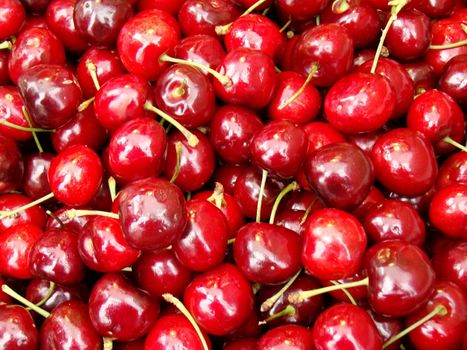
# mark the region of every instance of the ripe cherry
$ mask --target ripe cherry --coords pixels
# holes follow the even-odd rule
[[[34,350],[38,348],[39,344],[39,335],[33,319],[28,311],[24,307],[17,305],[11,305],[0,303],[0,344],[6,349],[15,349]]]
[[[415,94],[423,93],[425,91],[435,88],[437,83],[437,78],[432,67],[428,63],[422,62],[415,62],[411,63],[405,63],[403,66],[409,75],[412,81],[414,86],[414,90]]]
[[[444,161],[440,167],[436,183],[437,188],[441,189],[455,183],[462,183],[467,184],[467,152],[458,152],[453,154]]]
[[[29,126],[28,122],[23,113],[24,102],[17,88],[12,86],[0,86],[0,133],[9,138],[16,141],[24,141],[29,139],[33,136],[31,132],[16,128],[13,126],[28,128]]]
[[[260,350],[277,349],[283,348],[288,349],[300,350],[313,349],[312,331],[305,327],[297,325],[283,325],[270,330],[261,336],[256,349]]]
[[[467,291],[467,277],[464,272],[467,267],[467,262],[464,255],[467,253],[467,243],[461,240],[457,241],[453,241],[449,240],[448,242],[442,245],[442,249],[435,250],[432,259],[432,265],[436,273],[437,279],[453,282],[459,286],[466,294]]]
[[[47,217],[43,208],[36,205],[20,211],[14,215],[1,216],[0,221],[0,232],[2,232],[8,228],[21,223],[31,223],[38,227],[43,228],[47,220]],[[31,203],[32,202],[29,197],[19,194],[6,194],[1,196],[0,197],[0,212],[10,212],[18,208]]]
[[[19,0],[8,0],[4,1],[0,7],[0,41],[6,40],[13,36],[17,35],[21,29],[24,23],[26,15],[25,9]]]
[[[277,0],[277,7],[280,13],[283,13],[286,17],[291,19],[300,21],[304,21],[308,20],[317,15],[324,9],[329,2],[329,0],[321,0],[314,2],[309,2],[305,0]]]
[[[447,63],[439,80],[438,86],[439,90],[443,91],[449,95],[460,104],[467,105],[467,93],[463,83],[467,78],[467,54],[459,55],[454,57]]]

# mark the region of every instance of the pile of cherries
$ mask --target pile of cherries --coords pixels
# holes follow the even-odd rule
[[[161,0],[1,0],[0,9],[0,349],[10,349],[289,350],[467,349],[467,149],[465,145],[467,100],[467,1],[463,0]]]

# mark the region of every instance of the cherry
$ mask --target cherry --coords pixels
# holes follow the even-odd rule
[[[351,38],[346,29],[337,24],[332,23],[330,24],[324,24],[307,30],[301,34],[292,53],[293,58],[291,69],[306,77],[312,69],[313,64],[318,64],[319,68],[313,76],[313,84],[317,86],[329,86],[342,77],[350,70],[352,64],[353,54],[353,43]],[[323,46],[328,49],[322,50]],[[301,7],[299,11],[303,11]]]
[[[287,349],[300,350],[313,349],[312,331],[302,326],[296,325],[283,325],[270,330],[260,337],[257,347],[258,350],[278,349]]]
[[[39,344],[39,336],[38,331],[30,314],[24,307],[17,305],[11,305],[0,303],[0,343],[4,349],[15,349],[34,350],[38,348]]]
[[[385,198],[384,196],[378,188],[374,186],[371,186],[370,191],[367,196],[356,209],[354,209],[351,213],[362,222],[368,211],[375,205],[382,202]]]
[[[215,97],[213,87],[209,79],[199,69],[184,65],[176,64],[163,71],[159,77],[153,89],[155,98],[156,105],[165,112],[171,115],[184,126],[188,128],[195,128],[200,126],[207,125],[213,116],[215,109]]]
[[[326,7],[330,0],[321,0],[311,3],[307,1],[301,0],[277,0],[277,8],[279,12],[284,14],[285,16],[294,20],[300,21],[304,21],[308,20],[317,15]]]
[[[192,276],[191,271],[182,264],[176,257],[173,250],[161,250],[155,251],[144,252],[133,266],[133,272],[137,285],[155,298],[159,298],[165,293],[169,293],[175,296],[181,296],[186,287],[190,281]]]
[[[102,336],[114,338],[120,340],[131,340],[139,338],[147,333],[154,323],[159,313],[159,304],[137,288],[119,273],[108,273],[101,277],[94,285],[89,300],[89,315],[94,329]]]
[[[144,350],[160,350],[174,348],[182,350],[206,350],[203,345],[197,333],[192,325],[184,315],[176,314],[169,314],[161,317],[157,320],[149,332],[144,343]],[[208,337],[203,334],[205,340],[208,345],[208,349],[211,349],[211,345]]]
[[[8,213],[15,209],[31,203],[32,202],[30,198],[20,194],[7,194],[0,196],[0,232],[2,232],[8,228],[21,223],[31,223],[38,227],[43,228],[45,225],[47,218],[44,210],[39,206],[33,206],[19,212],[14,215],[1,215],[4,213]]]
[[[365,255],[365,259],[364,266],[370,282],[368,288],[368,298],[370,305],[374,311],[384,316],[393,317],[398,317],[405,316],[418,309],[426,303],[433,289],[435,274],[425,253],[418,247],[409,243],[399,240],[391,240],[378,243],[369,248]]]
[[[180,8],[184,2],[184,0],[137,0],[136,3],[139,12],[144,10],[156,8],[155,9],[163,10],[170,13],[175,16],[176,16]]]
[[[50,189],[48,181],[48,171],[50,167],[50,164],[55,155],[44,152],[42,153],[36,153],[28,156],[25,161],[25,168],[23,180],[23,187],[24,191],[30,198],[37,199],[42,197],[50,193]]]
[[[271,100],[273,95],[276,83],[276,76],[274,63],[272,59],[264,53],[245,48],[240,48],[230,51],[221,63],[216,70],[228,80],[222,83],[218,79],[214,80],[214,87],[216,95],[222,100],[227,103],[236,104],[256,110],[266,107]],[[255,96],[254,100],[250,96]]]
[[[371,158],[371,152],[374,145],[379,137],[384,133],[384,129],[379,129],[371,132],[354,134],[346,135],[347,141],[352,144],[360,148],[370,160]]]
[[[13,226],[4,231],[0,235],[0,272],[2,275],[19,279],[30,279],[32,276],[29,269],[30,259],[29,255],[32,248],[35,243],[39,238],[42,233],[42,230],[33,224],[25,223]]]
[[[416,8],[431,18],[435,19],[438,18],[448,17],[455,6],[455,1],[451,0],[417,0]]]
[[[129,20],[133,13],[131,5],[128,1],[122,0],[103,0],[99,1],[91,0],[77,0],[74,6],[73,17],[74,24],[78,33],[90,43],[94,45],[105,46],[111,46],[116,42],[118,34],[120,30],[127,20]]]
[[[49,216],[51,214],[48,220],[46,225],[46,229],[57,228],[63,228],[74,232],[78,235],[84,227],[87,222],[91,219],[91,216],[80,216],[70,215],[71,208],[64,206],[63,207],[54,212],[55,213],[48,212]]]
[[[227,163],[217,167],[213,176],[213,180],[220,183],[223,187],[225,192],[231,196],[234,196],[234,190],[237,179],[241,174],[247,167],[246,165],[239,165]]]
[[[18,78],[30,68],[40,64],[50,64],[63,65],[65,62],[65,52],[62,44],[53,33],[48,30],[43,28],[34,27],[29,29],[22,31],[16,40],[10,52],[8,65],[10,78],[14,83],[18,83]],[[42,44],[37,45],[38,41]]]
[[[467,214],[465,211],[465,207],[467,199],[467,185],[463,184],[452,184],[436,192],[431,202],[429,210],[429,218],[433,226],[449,237],[463,239],[467,238],[467,227],[465,223],[467,219]]]
[[[140,12],[131,18],[124,24],[119,33],[118,40],[118,52],[123,64],[128,71],[133,74],[138,75],[148,80],[155,80],[159,75],[170,63],[159,60],[161,55],[175,46],[179,39],[180,35],[180,31],[179,26],[175,19],[168,13],[157,9],[152,9]]]
[[[308,137],[308,151],[307,153],[308,157],[311,156],[314,151],[330,143],[345,142],[344,136],[337,130],[333,127],[327,123],[321,122],[313,122],[306,124],[303,128],[306,133]]]
[[[252,313],[254,304],[252,288],[246,279],[241,273],[239,269],[231,264],[225,263],[209,271],[202,273],[194,278],[185,290],[184,297],[184,303],[197,323],[208,333],[214,335],[224,335],[229,333],[243,325],[249,318]],[[218,322],[222,319],[222,323]]]
[[[437,278],[443,280],[453,282],[459,286],[466,294],[467,290],[467,277],[465,273],[467,262],[465,259],[465,254],[467,251],[467,243],[464,241],[453,241],[449,240],[446,244],[443,244],[442,249],[436,250],[432,257],[432,265],[436,273]]]
[[[121,190],[117,199],[119,211],[119,219],[125,239],[132,248],[146,250],[153,250],[163,248],[173,243],[181,233],[187,223],[186,210],[186,202],[180,189],[166,180],[161,178],[145,178],[147,179],[137,180],[130,183]]]
[[[464,87],[463,82],[467,79],[466,75],[467,67],[467,54],[459,55],[454,57],[447,63],[439,80],[438,86],[439,90],[445,92],[460,104],[467,105],[467,94]]]
[[[261,128],[263,124],[260,118],[252,111],[243,107],[232,105],[224,105],[216,111],[210,124],[210,140],[213,147],[216,152],[224,161],[237,164],[249,162],[250,156],[250,146],[252,138]]]
[[[376,142],[372,151],[372,161],[374,166],[376,178],[385,186],[390,190],[406,196],[415,196],[423,194],[433,186],[437,173],[437,165],[432,147],[425,140],[425,139],[414,131],[406,128],[398,128],[390,131],[381,136]]]
[[[24,165],[22,156],[18,147],[14,141],[0,134],[0,194],[8,193],[13,190],[21,188],[21,183],[24,171]]]
[[[8,0],[4,1],[0,7],[0,42],[9,38],[9,37],[17,35],[21,29],[24,23],[26,15],[25,9],[19,0]]]
[[[2,85],[6,85],[10,83],[10,79],[8,69],[8,60],[9,52],[6,50],[0,50],[0,84]]]
[[[416,62],[412,63],[405,63],[403,66],[409,75],[412,81],[414,86],[414,90],[416,94],[422,93],[427,90],[435,88],[437,83],[437,78],[432,67],[428,63],[422,62]]]
[[[375,325],[378,331],[382,338],[385,342],[396,336],[398,334],[403,330],[403,326],[402,321],[398,319],[385,317],[378,314],[371,309],[367,309],[367,311]],[[396,340],[392,344],[385,346],[383,344],[383,349],[392,350],[396,350],[401,349],[401,345],[400,341]]]
[[[47,23],[47,27],[54,33],[61,42],[66,50],[75,53],[83,53],[88,48],[88,44],[86,40],[77,29],[73,20],[73,16],[76,0],[54,0],[48,5],[45,17]]]
[[[0,86],[0,133],[9,138],[16,141],[24,141],[30,139],[32,135],[30,131],[20,129],[29,127],[28,122],[23,113],[24,102],[17,88],[12,86]]]

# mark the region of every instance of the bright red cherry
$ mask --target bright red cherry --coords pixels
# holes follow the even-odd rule
[[[39,343],[39,335],[33,319],[28,311],[24,307],[17,305],[11,305],[0,303],[0,343],[4,349],[9,349],[34,350],[38,349]]]
[[[39,206],[34,206],[24,210],[23,210],[14,215],[4,217],[0,219],[0,232],[2,232],[8,228],[21,223],[31,223],[38,227],[43,228],[47,220],[47,217],[44,209]],[[0,212],[8,212],[33,202],[29,197],[19,194],[6,194],[1,196],[0,197]]]
[[[24,102],[17,88],[12,86],[0,86],[0,133],[9,138],[16,141],[24,141],[29,139],[33,136],[31,132],[19,130],[4,124],[4,122],[8,122],[17,126],[29,128],[29,125],[23,113]]]
[[[135,1],[132,1],[132,3],[135,2],[139,12],[148,9],[152,9],[154,8],[168,12],[175,16],[176,16],[180,8],[184,2],[184,0],[139,0]]]
[[[304,21],[308,20],[317,15],[325,8],[330,1],[328,0],[323,0],[315,1],[311,2],[306,0],[277,0],[277,9],[287,17],[293,19],[293,20]]]
[[[21,29],[24,23],[26,15],[25,9],[19,0],[7,0],[3,1],[0,7],[0,41],[7,40],[12,36],[17,35]]]
[[[437,188],[441,189],[455,183],[462,183],[467,184],[467,152],[458,152],[453,154],[444,161],[441,166],[439,170],[437,179],[436,184]]]
[[[464,83],[467,78],[467,54],[459,55],[454,57],[447,63],[439,80],[438,86],[439,90],[445,92],[460,104],[467,105],[467,92]]]

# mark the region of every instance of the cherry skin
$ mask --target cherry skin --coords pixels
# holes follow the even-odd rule
[[[84,227],[87,222],[91,219],[91,216],[72,216],[68,215],[68,211],[72,208],[64,206],[59,209],[55,211],[53,216],[50,216],[46,224],[46,229],[59,228],[63,228],[79,234]]]
[[[159,313],[159,304],[133,285],[131,282],[118,273],[108,273],[101,277],[93,287],[89,300],[89,315],[94,328],[101,336],[110,337],[120,340],[133,340],[145,335],[154,323]]]
[[[465,295],[457,285],[451,282],[437,281],[434,286],[434,290],[427,304],[419,310],[409,316],[405,321],[407,327],[431,311],[437,306],[441,305],[445,307],[447,311],[447,315],[437,315],[424,323],[409,333],[410,340],[419,350],[431,349],[434,347],[441,349],[459,348],[462,344],[467,324],[467,303]]]
[[[313,341],[315,349],[319,350],[342,349],[351,349],[372,350],[381,349],[382,345],[382,338],[372,320],[368,314],[363,308],[349,304],[337,304],[327,309],[319,316],[314,325],[313,330]]]
[[[467,70],[467,54],[456,56],[447,62],[439,81],[438,86],[439,90],[445,92],[460,104],[467,105],[467,93],[463,84],[463,83],[467,78],[467,74],[465,73]]]
[[[163,248],[173,243],[176,238],[180,235],[185,226],[187,221],[186,214],[186,203],[182,192],[178,187],[161,178],[145,178],[147,179],[137,180],[130,183],[121,190],[117,198],[119,211],[119,219],[125,239],[132,248],[147,250],[153,250]]]
[[[155,298],[159,298],[165,293],[169,293],[177,297],[182,296],[185,289],[191,280],[192,276],[191,271],[182,264],[176,257],[173,250],[160,250],[154,251],[144,252],[132,267],[134,277],[138,286]]]
[[[302,129],[287,121],[272,121],[259,130],[253,138],[251,142],[250,149],[252,161],[256,166],[266,170],[273,175],[283,178],[289,178],[295,175],[301,168],[306,156],[307,148],[307,139],[306,134]]]
[[[131,73],[142,77],[148,80],[154,80],[170,64],[159,60],[161,55],[174,47],[178,41],[180,36],[180,29],[178,23],[169,13],[155,9],[143,11],[132,17],[125,23],[119,33],[118,40],[118,52],[124,66]]]
[[[24,172],[24,165],[21,153],[18,147],[14,141],[0,134],[0,194],[8,193],[13,190],[21,188],[21,183]]]
[[[452,184],[436,192],[431,202],[429,210],[429,218],[431,223],[444,234],[452,238],[465,239],[467,238],[467,227],[465,223],[467,219],[467,214],[464,209],[467,202],[467,184]]]
[[[193,316],[196,322],[208,333],[214,335],[224,335],[229,333],[243,325],[249,318],[252,314],[254,302],[252,289],[248,281],[234,265],[225,263],[209,271],[202,273],[194,278],[185,290],[184,297],[184,304]],[[218,322],[222,319],[222,323]]]
[[[433,185],[435,181],[437,173],[437,164],[434,155],[433,149],[422,136],[418,135],[416,132],[406,128],[400,128],[391,130],[380,137],[376,142],[372,150],[372,155],[371,159],[374,166],[376,178],[385,186],[390,190],[406,196],[415,196],[423,194],[429,190]]]
[[[233,340],[228,343],[224,346],[223,350],[257,350],[257,346],[258,340],[254,338],[243,338],[241,339]]]
[[[2,85],[6,85],[10,84],[10,79],[8,69],[8,58],[9,54],[8,50],[0,50],[0,84]]]
[[[176,145],[177,142],[181,142],[180,169],[179,173],[174,182],[182,191],[194,191],[200,189],[210,178],[214,170],[215,164],[215,159],[214,152],[208,138],[200,131],[195,129],[191,132],[198,138],[199,142],[195,147],[190,146],[186,138],[178,131],[171,134],[168,138],[164,173],[166,177],[170,179],[174,175],[177,166]]]
[[[63,303],[53,310],[49,317],[45,320],[40,330],[40,337],[41,349],[48,350],[56,349],[59,346],[64,349],[69,350],[79,348],[93,350],[98,350],[102,349],[102,339],[94,329],[89,317],[87,305],[80,301],[72,300]]]
[[[260,350],[279,349],[302,350],[313,349],[312,331],[307,328],[297,325],[283,325],[270,330],[261,336],[256,349]]]
[[[261,120],[256,113],[246,108],[234,105],[227,104],[222,106],[216,111],[210,124],[210,141],[215,151],[225,162],[237,164],[248,163],[250,158],[250,146],[252,138],[261,128],[263,124]]]
[[[436,273],[437,278],[443,280],[453,282],[459,286],[466,294],[467,290],[467,277],[465,273],[465,270],[467,266],[467,262],[465,259],[465,255],[467,251],[467,243],[464,241],[448,241],[443,247],[442,249],[435,251],[432,257],[432,265]]]
[[[293,19],[293,20],[304,21],[308,20],[317,15],[326,7],[330,0],[322,0],[314,2],[310,2],[305,0],[277,0],[277,7],[280,13],[282,13],[287,17]]]
[[[39,344],[39,333],[29,312],[21,306],[17,305],[11,305],[0,303],[0,344],[6,349],[15,349],[34,350],[38,348]]]
[[[195,128],[200,126],[207,125],[212,118],[215,110],[215,98],[213,86],[207,76],[202,73],[199,69],[184,65],[176,64],[162,72],[157,81],[153,89],[156,105],[165,112],[172,116],[183,125],[188,128]]]
[[[118,34],[121,28],[133,13],[131,5],[128,1],[122,0],[104,0],[100,1],[84,0],[77,0],[74,7],[73,16],[73,21],[78,33],[90,43],[99,46],[111,46],[116,42]]]
[[[351,212],[355,217],[359,219],[360,222],[363,222],[363,220],[369,210],[375,205],[382,202],[385,198],[383,194],[377,187],[373,186],[372,185],[370,191],[367,196],[361,203],[358,207]]]
[[[444,18],[449,16],[455,6],[455,1],[451,0],[418,0],[417,3],[416,8],[431,18],[436,19]]]
[[[398,317],[405,316],[418,309],[426,303],[433,289],[433,285],[435,278],[435,274],[426,255],[419,247],[400,240],[391,240],[378,243],[369,248],[365,255],[364,267],[369,278],[368,295],[368,300],[372,309],[383,316],[394,317]]]
[[[0,122],[8,122],[23,127],[30,127],[23,113],[24,102],[17,88],[12,86],[0,86]],[[29,139],[33,136],[31,132],[19,130],[0,123],[0,133],[9,138],[15,141],[24,141]]]
[[[353,56],[353,46],[352,39],[346,30],[339,25],[334,23],[330,24],[324,24],[310,29],[301,34],[296,44],[292,54],[293,58],[292,65],[292,70],[296,71],[304,76],[308,75],[313,64],[318,64],[319,68],[313,76],[313,84],[317,86],[329,86],[347,73],[351,67]],[[323,46],[328,48],[322,51]]]
[[[161,350],[173,348],[180,350],[205,350],[197,333],[189,321],[184,315],[178,314],[169,314],[161,317],[157,320],[149,332],[144,343],[144,350]],[[209,349],[211,349],[211,345],[208,337],[203,334]]]
[[[38,227],[44,228],[47,220],[47,217],[44,209],[39,206],[34,206],[19,212],[13,216],[8,216],[0,219],[0,232],[2,232],[6,229],[15,225],[22,223],[29,223],[33,224]],[[4,211],[7,212],[31,203],[32,201],[29,197],[19,194],[6,194],[1,196],[0,197],[0,211]]]
[[[33,246],[42,233],[42,230],[35,225],[26,223],[13,226],[4,231],[0,235],[0,272],[2,275],[19,279],[30,279],[32,276],[29,269],[30,261],[29,254]]]
[[[54,33],[61,42],[66,50],[75,53],[83,53],[89,46],[86,40],[78,31],[73,20],[73,16],[76,0],[53,0],[47,8],[45,16],[48,28]]]
[[[109,172],[119,181],[124,183],[135,180],[158,175],[162,172],[164,156],[167,145],[167,138],[164,130],[161,125],[151,118],[144,117],[130,120],[117,129],[111,138],[108,147],[108,156],[107,161]]]
[[[18,79],[18,87],[33,121],[38,126],[44,128],[56,128],[66,123],[76,112],[82,96],[81,90],[77,81],[71,70],[59,65],[40,64],[29,69],[22,74]]]
[[[302,244],[302,240],[298,234],[288,229],[265,223],[248,223],[238,230],[234,244],[234,257],[236,264],[239,269],[251,282],[263,284],[277,284],[285,282],[300,270],[301,264],[300,256]]]
[[[414,87],[414,92],[417,94],[425,91],[430,90],[435,88],[437,83],[437,78],[432,67],[428,64],[422,61],[422,62],[405,63],[403,66],[409,75],[413,83]]]
[[[8,0],[3,2],[0,8],[0,41],[6,40],[13,36],[17,35],[21,29],[24,23],[26,15],[25,9],[19,0]]]
[[[97,192],[102,181],[103,171],[100,159],[96,153],[86,146],[76,145],[68,148],[57,155],[51,162],[48,174],[50,187],[55,197],[63,203],[69,206],[80,206],[85,204],[90,201]],[[79,188],[79,192],[75,191]]]
[[[184,2],[184,0],[137,0],[136,3],[139,12],[148,9],[157,8],[155,9],[163,10],[170,13],[175,16],[176,16],[180,8]]]
[[[374,74],[357,72],[347,75],[339,80],[331,87],[326,96],[324,103],[324,112],[329,123],[338,130],[344,133],[358,133],[374,131],[382,127],[390,118],[393,114],[396,104],[396,95],[388,79],[382,76]]]
[[[240,165],[225,163],[225,164],[218,166],[213,175],[213,180],[220,183],[223,187],[225,192],[226,193],[233,197],[234,195],[234,190],[237,179],[241,174],[247,167],[246,165]]]
[[[53,33],[46,29],[36,27],[23,31],[17,38],[10,53],[8,64],[10,77],[13,82],[17,83],[20,76],[30,68],[40,64],[52,64],[63,65],[65,62],[65,52],[62,44]],[[41,43],[41,45],[36,45],[37,41]]]

